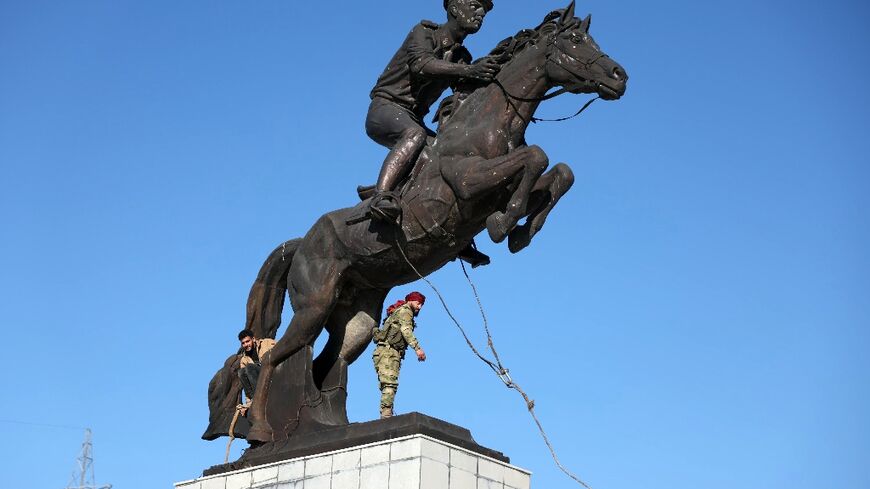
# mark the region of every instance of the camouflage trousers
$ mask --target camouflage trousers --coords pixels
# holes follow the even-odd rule
[[[374,367],[378,377],[381,394],[380,406],[382,413],[386,410],[392,411],[395,397],[398,387],[398,381],[401,363],[403,354],[393,348],[386,346],[380,345],[375,348],[373,356]]]

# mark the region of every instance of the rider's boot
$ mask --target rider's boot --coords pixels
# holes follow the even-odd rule
[[[481,266],[485,266],[490,264],[490,257],[477,249],[473,240],[472,242],[459,252],[458,257],[459,259],[468,263],[474,268]]]
[[[373,218],[396,223],[401,211],[397,195],[389,193],[394,190],[401,179],[406,176],[411,168],[412,164],[424,147],[426,139],[426,131],[421,127],[415,127],[404,130],[401,138],[389,153],[383,163],[376,186],[376,193],[370,204]]]

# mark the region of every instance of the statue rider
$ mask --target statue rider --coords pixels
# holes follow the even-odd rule
[[[370,94],[371,100],[366,119],[366,132],[376,142],[390,149],[381,167],[370,209],[372,217],[394,223],[401,212],[394,192],[398,186],[410,173],[416,160],[426,143],[427,136],[436,134],[425,126],[423,118],[445,90],[463,79],[492,80],[499,70],[499,65],[488,59],[471,65],[472,56],[462,44],[465,37],[478,31],[487,12],[493,8],[492,0],[444,0],[444,7],[447,12],[447,23],[439,24],[423,20],[413,28],[378,79]],[[476,266],[489,263],[489,258],[470,246],[460,253],[460,257]],[[367,189],[359,188],[361,195]]]

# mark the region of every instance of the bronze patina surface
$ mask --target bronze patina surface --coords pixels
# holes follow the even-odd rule
[[[603,52],[589,34],[590,18],[575,18],[573,1],[569,7],[549,13],[540,24],[502,41],[490,54],[475,62],[496,63],[501,67],[492,81],[469,78],[455,87],[455,93],[439,108],[437,137],[429,137],[408,179],[399,187],[400,217],[398,223],[366,218],[369,200],[322,215],[304,237],[283,242],[268,256],[248,296],[246,326],[260,338],[274,338],[280,325],[285,296],[289,296],[294,314],[283,336],[265,357],[249,416],[237,424],[235,434],[257,444],[247,457],[273,450],[275,442],[292,452],[286,440],[348,424],[345,404],[348,365],[356,360],[371,342],[373,326],[379,324],[386,294],[393,288],[420,278],[408,262],[425,276],[454,259],[484,229],[495,243],[507,240],[510,251],[517,252],[528,246],[562,196],[569,190],[575,177],[564,162],[552,166],[541,147],[526,144],[525,131],[540,103],[553,88],[570,94],[593,93],[606,100],[618,100],[626,91],[627,76],[622,67]],[[232,356],[209,385],[210,424],[202,438],[211,439],[226,435],[240,393]],[[330,336],[324,349],[315,359],[311,346],[325,329]]]

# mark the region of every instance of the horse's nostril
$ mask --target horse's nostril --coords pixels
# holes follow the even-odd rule
[[[611,75],[613,79],[619,80],[623,80],[625,77],[625,73],[619,66],[613,68]]]

